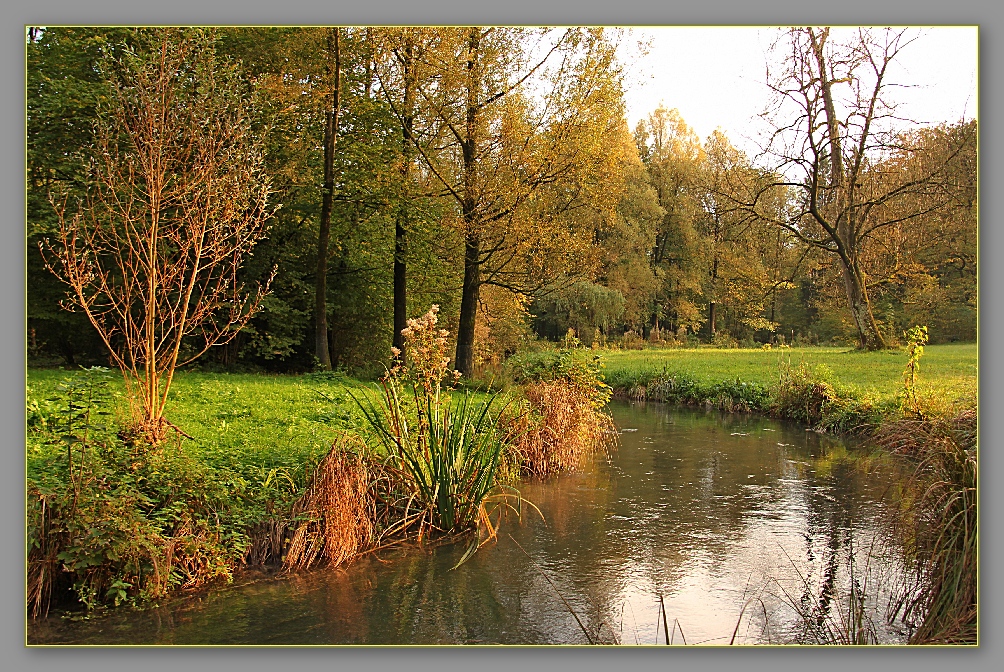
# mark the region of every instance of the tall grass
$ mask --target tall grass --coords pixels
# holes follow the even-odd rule
[[[558,380],[528,383],[523,391],[526,401],[525,411],[509,420],[509,431],[513,433],[512,452],[520,473],[525,476],[546,477],[555,473],[574,470],[582,466],[588,457],[598,452],[613,449],[616,445],[616,429],[610,416],[601,409],[594,408],[587,391],[569,381]]]
[[[886,448],[911,457],[917,462],[911,489],[916,497],[905,514],[904,538],[911,542],[915,568],[912,578],[904,586],[891,614],[917,626],[910,643],[976,643],[977,634],[978,548],[976,418],[974,411],[965,411],[950,420],[942,418],[919,420],[905,419],[880,427],[875,439]]]
[[[364,404],[363,408],[382,446],[390,457],[408,476],[415,490],[416,506],[428,506],[430,524],[448,533],[476,527],[486,517],[485,502],[496,489],[504,445],[504,437],[497,425],[501,413],[493,412],[496,396],[477,403],[468,392],[443,400],[430,395],[414,394],[413,402],[419,412],[412,415],[405,399],[405,391],[399,383],[391,379],[383,382],[383,406],[380,410]]]
[[[616,449],[616,427],[605,407],[612,394],[612,389],[604,382],[599,358],[584,351],[564,349],[558,351],[527,353],[508,362],[509,376],[521,386],[521,413],[512,414],[506,424],[513,437],[512,448],[513,462],[522,476],[545,477],[555,473],[577,469],[594,453]]]
[[[370,472],[359,448],[366,448],[346,435],[333,445],[331,450],[318,466],[309,484],[292,509],[293,526],[283,560],[284,568],[291,570],[306,569],[323,559],[333,568],[353,557],[368,546],[373,539],[376,517],[376,503],[372,492]]]

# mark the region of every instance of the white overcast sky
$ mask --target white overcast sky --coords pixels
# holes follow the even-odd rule
[[[622,45],[621,57],[626,66],[625,93],[628,121],[631,129],[662,102],[667,109],[678,108],[683,118],[703,140],[718,126],[725,131],[734,144],[751,155],[755,154],[757,135],[761,128],[758,116],[768,103],[768,93],[764,83],[769,47],[779,34],[776,28],[659,27],[627,30]],[[912,86],[896,91],[895,100],[901,102],[897,112],[921,123],[932,124],[977,118],[977,27],[929,27],[909,31],[918,38],[897,56],[898,70],[891,72],[890,81]],[[634,45],[640,39],[651,40],[647,55],[640,56]]]

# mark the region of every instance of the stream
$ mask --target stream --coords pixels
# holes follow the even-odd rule
[[[662,644],[736,644],[810,642],[819,632],[846,633],[853,618],[849,593],[853,585],[866,624],[880,643],[905,643],[908,632],[885,622],[890,595],[903,573],[902,551],[885,538],[888,500],[903,476],[903,466],[891,457],[875,457],[838,439],[763,417],[618,401],[609,405],[621,435],[619,448],[577,472],[520,486],[521,494],[540,508],[544,519],[525,508],[522,522],[512,516],[502,523],[498,537],[454,571],[464,544],[421,547],[413,544],[366,556],[342,568],[245,580],[142,610],[125,609],[93,618],[75,619],[55,614],[28,625],[32,644]]]

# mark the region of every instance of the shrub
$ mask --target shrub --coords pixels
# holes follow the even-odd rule
[[[728,333],[723,331],[716,331],[711,340],[711,344],[713,347],[725,349],[734,349],[739,347],[738,341]]]
[[[804,362],[795,367],[783,363],[780,371],[779,382],[770,405],[770,409],[772,414],[792,419],[810,425],[815,425],[822,420],[826,406],[836,398],[833,386],[819,375],[823,371],[817,371],[815,375]]]

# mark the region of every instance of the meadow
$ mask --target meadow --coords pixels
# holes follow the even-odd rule
[[[743,349],[657,349],[604,351],[602,357],[605,381],[615,389],[625,389],[639,382],[643,384],[665,373],[682,374],[704,383],[739,380],[766,386],[777,385],[782,371],[804,363],[809,370],[839,387],[847,394],[869,395],[887,399],[894,398],[904,390],[903,373],[907,358],[900,349],[867,352],[845,347],[807,347],[765,350]],[[922,359],[917,394],[931,404],[945,403],[974,406],[977,387],[978,346],[974,344],[926,345]]]
[[[367,383],[336,373],[292,375],[182,371],[176,375],[168,408],[168,418],[192,438],[185,442],[186,452],[216,465],[237,468],[249,465],[267,475],[273,468],[299,478],[305,465],[320,458],[343,431],[359,431],[367,426],[360,410],[348,393],[372,388]],[[782,368],[803,363],[847,392],[893,399],[902,392],[906,355],[901,351],[862,352],[846,348],[815,347],[775,350],[723,349],[598,350],[605,382],[616,390],[624,390],[639,382],[644,383],[666,373],[684,375],[707,384],[738,379],[766,387],[777,385]],[[917,383],[920,398],[976,405],[978,345],[974,344],[926,346]],[[40,418],[57,395],[56,386],[74,371],[61,369],[30,369],[27,378],[29,407],[34,403]],[[124,390],[120,376],[110,375],[112,392],[124,413]],[[29,447],[36,434],[28,432]]]
[[[250,490],[268,491],[282,499],[291,497],[301,489],[309,472],[328,451],[338,437],[347,430],[361,430],[365,422],[359,407],[346,392],[350,389],[366,390],[365,383],[335,374],[286,375],[184,371],[176,375],[167,412],[168,419],[188,436],[182,443],[186,455],[215,469],[229,473]],[[47,439],[54,422],[60,397],[58,386],[76,372],[60,369],[29,369],[27,380],[29,472],[32,458],[58,448]],[[114,371],[107,376],[117,425],[125,422],[127,411],[123,379]]]

